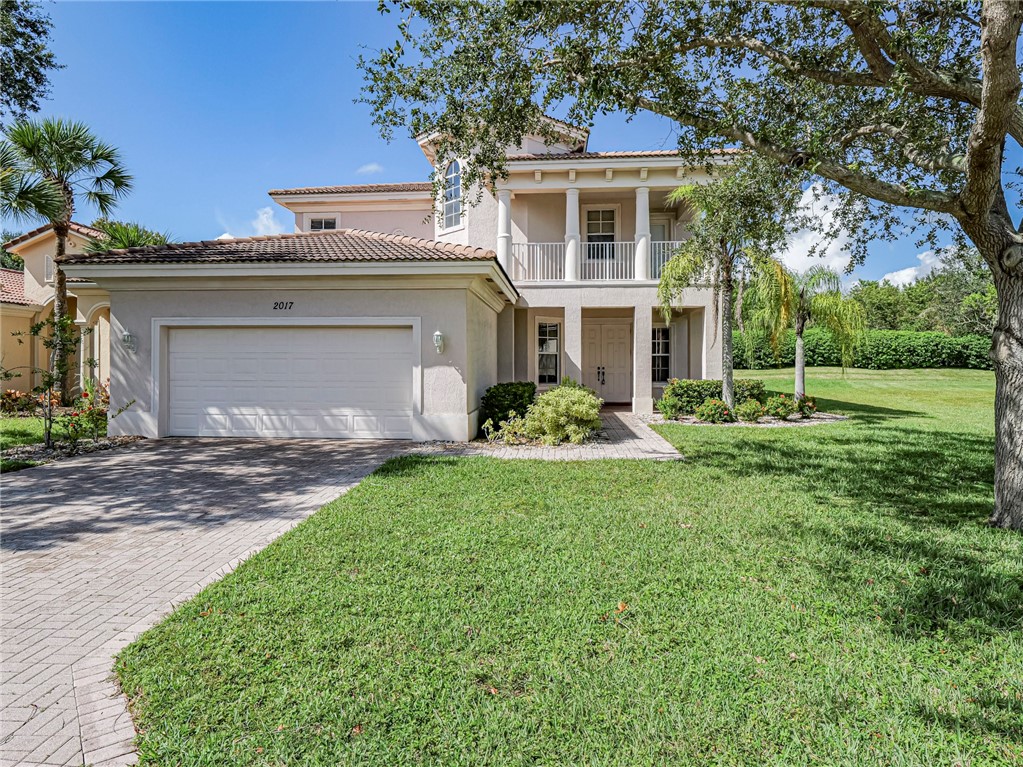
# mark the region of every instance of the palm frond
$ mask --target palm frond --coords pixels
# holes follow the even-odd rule
[[[838,290],[816,294],[809,301],[809,316],[813,321],[826,327],[839,347],[843,368],[853,365],[856,349],[864,338],[866,329],[866,314],[863,306],[859,302],[844,297]]]

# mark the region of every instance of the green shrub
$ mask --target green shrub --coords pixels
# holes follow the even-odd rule
[[[662,398],[655,404],[666,419],[677,419],[681,416],[694,414],[697,408],[708,399],[720,399],[722,395],[722,382],[718,380],[690,379],[672,379],[665,387]],[[736,403],[751,399],[763,402],[766,397],[764,382],[758,379],[734,379],[734,396]]]
[[[500,423],[508,420],[513,412],[521,416],[525,414],[535,398],[536,384],[528,381],[499,383],[488,388],[481,399],[480,410],[480,420],[481,428],[489,421],[493,428],[499,428]]]
[[[717,423],[732,422],[736,419],[728,406],[723,400],[715,398],[708,398],[696,408],[695,415],[698,420],[711,423]]]
[[[746,422],[755,422],[765,415],[766,411],[762,403],[754,399],[748,399],[736,406],[735,413],[739,420]]]
[[[539,441],[548,446],[554,446],[567,441],[579,445],[601,426],[599,412],[603,402],[592,390],[572,381],[541,393],[523,416],[514,416],[502,424],[498,436],[506,442]]]
[[[765,406],[766,414],[780,419],[784,419],[797,412],[797,406],[793,399],[789,398],[785,395],[779,395],[768,398]]]
[[[817,411],[817,405],[814,396],[804,396],[797,404],[798,410],[802,417],[809,418],[813,416]]]
[[[983,336],[966,336],[956,337],[934,332],[872,330],[865,333],[864,343],[855,351],[854,367],[869,369],[955,368],[992,369],[992,363],[988,355],[991,339]],[[764,369],[793,366],[795,357],[795,331],[788,331],[780,341],[776,353],[764,335],[735,333],[734,365],[741,369]],[[840,350],[834,343],[829,332],[822,328],[810,328],[804,332],[804,352],[807,366],[841,366]]]

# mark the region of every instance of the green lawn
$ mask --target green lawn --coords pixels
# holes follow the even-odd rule
[[[0,422],[0,450],[9,448],[18,445],[39,443],[43,441],[43,420],[39,418],[23,418],[1,417]],[[0,473],[18,470],[36,465],[34,461],[0,459]]]
[[[562,464],[487,459],[407,458],[396,460],[191,601],[124,651],[116,667],[133,703],[143,764],[370,765],[690,765],[1009,765],[1023,758],[1023,535],[984,527],[992,496],[992,375],[965,371],[871,372],[814,371],[808,383],[825,409],[853,415],[848,423],[800,430],[662,426],[688,457],[679,463],[609,462]],[[789,387],[785,371],[764,374],[778,390]]]

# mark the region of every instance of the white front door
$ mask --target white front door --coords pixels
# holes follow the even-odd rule
[[[168,356],[168,434],[174,436],[365,438],[412,438],[414,344],[410,327],[220,327],[216,328],[174,328],[170,330]]]
[[[620,403],[632,401],[632,325],[624,323],[583,323],[583,384],[594,390],[607,403]]]

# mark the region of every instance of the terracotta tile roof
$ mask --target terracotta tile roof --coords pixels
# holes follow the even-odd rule
[[[47,231],[52,229],[52,225],[48,223],[23,234],[3,244],[3,249],[8,249]],[[104,236],[103,232],[88,226],[71,221],[70,226],[70,231],[79,235],[92,239],[98,239]]]
[[[110,250],[97,254],[70,254],[61,259],[61,264],[232,263],[274,263],[376,261],[441,261],[496,260],[496,254],[490,250],[403,236],[360,230],[342,229],[337,231],[289,234],[183,243]]]
[[[662,157],[682,157],[681,153],[677,150],[642,150],[636,151],[575,152],[563,153],[519,154],[507,156],[508,161],[539,161],[548,160],[553,161],[583,159],[600,159]],[[741,150],[731,149],[711,151],[715,155],[734,154]]]
[[[0,270],[0,302],[5,303],[21,305],[30,305],[33,303],[26,298],[24,290],[24,271],[4,268]]]
[[[269,195],[334,194],[388,193],[399,192],[432,192],[432,186],[431,182],[408,182],[406,183],[389,183],[307,187],[284,189],[275,189],[268,191]]]

